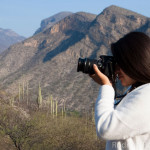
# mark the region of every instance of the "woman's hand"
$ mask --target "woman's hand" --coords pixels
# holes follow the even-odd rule
[[[106,75],[105,75],[101,72],[100,71],[96,65],[94,63],[93,68],[95,72],[95,74],[89,76],[94,80],[94,81],[101,85],[111,85],[112,87],[112,84]]]

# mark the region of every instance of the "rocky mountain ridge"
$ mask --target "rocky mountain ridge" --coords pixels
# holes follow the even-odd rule
[[[35,35],[39,33],[44,31],[45,30],[49,28],[61,20],[68,16],[72,14],[72,12],[61,12],[59,13],[54,15],[41,21],[41,25],[39,29],[37,29],[37,31],[33,34]]]
[[[150,35],[149,25],[150,19],[146,17],[131,11],[115,6],[110,6],[98,15],[91,14],[83,12],[75,13],[68,16],[49,28],[29,38],[18,44],[12,46],[0,55],[0,78],[1,88],[5,89],[14,95],[18,95],[18,84],[24,82],[29,82],[29,89],[30,101],[36,100],[37,98],[38,87],[40,82],[43,98],[45,102],[49,95],[52,95],[54,99],[58,101],[59,106],[62,106],[62,102],[65,101],[68,109],[79,110],[86,110],[90,109],[94,104],[98,92],[99,86],[92,81],[86,74],[80,73],[77,72],[77,62],[79,57],[88,57],[97,59],[100,55],[105,54],[111,55],[110,48],[110,43],[114,42],[127,33],[131,31],[141,31],[145,32]]]

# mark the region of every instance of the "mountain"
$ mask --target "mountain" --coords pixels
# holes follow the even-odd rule
[[[131,31],[143,31],[150,35],[149,26],[150,19],[146,17],[131,11],[115,6],[110,6],[102,11],[99,15],[97,15],[81,12],[71,14],[49,28],[21,42],[10,47],[0,55],[0,77],[1,89],[5,89],[15,96],[18,95],[18,87],[19,83],[28,82],[29,88],[29,101],[35,101],[37,98],[39,82],[41,87],[43,98],[45,102],[49,95],[52,95],[54,99],[58,101],[58,105],[62,107],[64,100],[68,109],[78,110],[82,111],[91,109],[95,102],[99,90],[99,86],[90,79],[88,75],[82,73],[77,71],[77,62],[79,57],[88,57],[98,59],[101,54],[111,54],[110,49],[110,43],[114,42],[127,33]]]
[[[0,53],[9,47],[9,46],[22,41],[26,38],[24,37],[19,35],[13,31],[9,29],[4,29],[0,28]]]
[[[72,14],[72,12],[61,12],[59,13],[54,15],[41,21],[41,27],[38,29],[37,30],[34,34],[35,35],[39,33],[44,31],[45,30],[49,28],[61,20],[68,16]]]

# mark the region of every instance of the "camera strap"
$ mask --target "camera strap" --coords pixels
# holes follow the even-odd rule
[[[145,83],[137,82],[136,83],[129,87],[123,95],[118,95],[120,96],[115,95],[115,100],[114,105],[117,106],[126,95],[133,90],[140,86],[144,84]]]

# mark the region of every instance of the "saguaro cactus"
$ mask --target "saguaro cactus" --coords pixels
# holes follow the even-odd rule
[[[24,96],[25,86],[24,88],[25,85],[23,80],[22,85],[22,98],[24,101]]]
[[[57,118],[58,110],[58,102],[56,100],[56,116]]]
[[[42,95],[41,91],[40,82],[39,84],[38,97],[37,101],[39,109],[40,108],[42,107]]]
[[[51,116],[53,113],[53,97],[51,95]]]
[[[9,103],[10,101],[10,106],[14,106],[14,97],[15,96],[11,97]]]
[[[19,85],[19,92],[18,90],[19,94],[18,92],[19,97],[18,100],[20,103],[21,97],[21,86],[20,81],[18,87]]]
[[[27,80],[26,87],[26,95],[27,107],[29,104],[29,100],[28,95],[29,97],[29,85]]]

